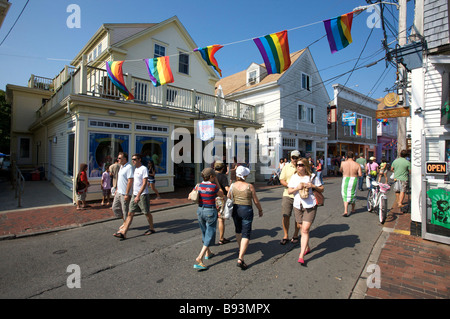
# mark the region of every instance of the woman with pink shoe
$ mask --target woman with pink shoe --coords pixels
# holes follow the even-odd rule
[[[297,172],[291,178],[288,185],[288,194],[294,194],[294,201],[293,205],[296,222],[297,222],[301,230],[301,247],[298,262],[303,266],[305,266],[304,256],[310,252],[309,243],[309,234],[310,228],[315,218],[317,207],[317,203],[313,193],[313,189],[323,193],[324,188],[319,178],[316,178],[316,174],[312,174],[309,162],[306,158],[298,159],[297,166]]]

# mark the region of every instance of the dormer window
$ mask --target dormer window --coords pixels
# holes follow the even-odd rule
[[[249,71],[248,74],[248,79],[247,83],[250,85],[252,84],[256,84],[257,82],[257,71],[255,70],[251,71]]]

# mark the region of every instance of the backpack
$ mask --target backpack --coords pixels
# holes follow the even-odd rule
[[[77,179],[76,188],[76,192],[79,192],[85,189],[86,188],[86,184],[85,183],[81,181],[80,176],[80,174],[78,174]]]

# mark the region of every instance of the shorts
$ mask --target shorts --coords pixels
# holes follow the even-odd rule
[[[233,207],[233,211],[232,216],[235,226],[235,230],[236,234],[241,234],[243,239],[244,238],[250,239],[252,228],[253,214],[254,216],[252,205],[239,205],[235,204]]]
[[[87,192],[88,191],[84,191],[79,193],[77,191],[77,201],[84,201],[86,200]]]
[[[114,215],[118,218],[126,218],[128,214],[129,210],[129,201],[125,201],[125,195],[116,192],[112,206],[112,208]]]
[[[129,210],[132,214],[133,213],[141,212],[147,215],[150,213],[150,194],[146,193],[148,194],[142,194],[138,203],[135,203],[134,200],[136,197],[136,195],[133,195],[131,199],[130,204]]]
[[[306,222],[310,222],[312,224],[315,219],[316,214],[317,210],[317,206],[315,206],[311,208],[302,208],[304,207],[298,208],[294,207],[293,209],[296,222],[300,224],[304,221]]]
[[[111,194],[111,189],[103,189],[102,192],[104,197],[110,196]]]
[[[292,198],[287,196],[283,196],[281,205],[282,207],[282,215],[287,217],[291,217],[294,199],[295,198]]]
[[[155,184],[156,182],[156,180],[154,179],[148,179],[148,183],[151,184]]]
[[[202,234],[202,239],[203,245],[208,247],[214,244],[215,240],[217,220],[217,211],[215,207],[207,207],[199,206],[197,210],[197,215],[199,224]]]
[[[394,188],[396,193],[401,192],[406,193],[407,189],[407,185],[408,183],[407,181],[397,180],[395,185]]]

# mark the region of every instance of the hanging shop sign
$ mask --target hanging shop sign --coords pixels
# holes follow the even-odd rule
[[[342,113],[342,126],[355,126],[356,124],[356,116],[354,112],[348,112],[346,113]]]
[[[398,107],[394,108],[386,109],[376,111],[376,118],[379,119],[389,118],[404,117],[409,117],[410,115],[410,107]]]

